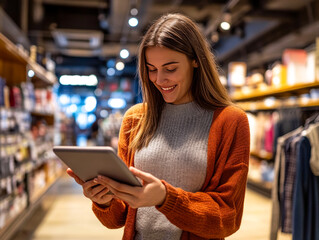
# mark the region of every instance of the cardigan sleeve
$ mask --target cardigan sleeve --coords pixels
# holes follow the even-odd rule
[[[124,226],[125,224],[128,211],[128,205],[124,202],[118,199],[113,199],[110,206],[106,208],[100,208],[97,204],[93,202],[92,209],[94,213],[101,223],[105,226],[109,228],[119,228]],[[128,146],[130,139],[130,134],[129,130],[131,130],[135,112],[137,108],[141,107],[138,105],[134,106],[125,113],[122,123],[119,135],[118,152],[119,157],[128,165],[130,161],[128,151]]]
[[[189,234],[209,239],[214,238],[223,238],[228,236],[238,230],[241,222],[246,184],[248,169],[249,150],[250,138],[248,121],[246,114],[241,110],[235,107],[227,107],[221,113],[215,111],[212,125],[209,133],[208,150],[208,159],[207,180],[201,192],[191,193],[175,187],[164,181],[167,191],[166,199],[162,205],[155,207],[162,213],[175,225]]]

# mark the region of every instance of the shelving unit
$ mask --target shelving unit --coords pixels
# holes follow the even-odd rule
[[[280,109],[284,109],[297,108],[302,110],[308,110],[310,109],[319,110],[319,99],[304,98],[300,95],[307,93],[314,88],[319,88],[319,80],[312,83],[299,84],[291,86],[275,87],[269,87],[261,89],[247,89],[246,87],[244,91],[237,90],[233,92],[232,99],[244,110],[248,112],[257,113],[261,111],[268,111],[272,112]],[[263,182],[252,178],[248,178],[248,186],[258,192],[269,197],[271,196],[271,187],[272,187],[270,182]],[[273,154],[266,152],[251,152],[251,157],[260,161],[274,162],[274,158]],[[291,96],[294,99],[290,99]]]
[[[5,240],[10,238],[24,221],[30,216],[45,194],[52,186],[61,173],[61,164],[55,156],[52,151],[54,136],[55,113],[52,109],[43,107],[39,108],[35,108],[37,99],[35,95],[34,106],[25,106],[26,99],[21,100],[20,106],[4,105],[0,106],[0,183],[0,239]],[[0,77],[6,80],[6,86],[12,90],[13,88],[20,89],[21,98],[24,85],[20,84],[28,83],[37,91],[43,91],[50,96],[50,89],[56,83],[56,78],[53,73],[47,72],[43,67],[29,59],[26,53],[17,47],[4,36],[0,32]],[[42,127],[42,133],[36,136],[32,131],[32,120],[42,121],[47,125]],[[31,68],[34,72],[34,77],[30,78],[26,75]]]
[[[272,96],[278,96],[282,97],[289,96],[293,96],[298,95],[309,92],[310,89],[315,88],[319,88],[319,80],[316,81],[312,83],[299,84],[290,86],[288,85],[279,87],[275,87],[271,86],[261,89],[255,89],[240,91],[235,91],[232,96],[233,101],[249,101],[261,99]]]

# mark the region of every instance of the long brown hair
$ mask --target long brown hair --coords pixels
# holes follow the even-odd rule
[[[224,107],[232,104],[226,90],[219,80],[219,76],[213,54],[210,50],[209,44],[205,38],[201,33],[199,27],[189,18],[181,14],[167,14],[158,19],[148,30],[143,38],[139,48],[138,63],[140,84],[142,89],[144,113],[140,118],[139,124],[137,126],[137,134],[131,144],[130,149],[135,150],[139,150],[143,147],[147,146],[151,139],[157,129],[163,107],[165,102],[161,94],[149,79],[146,63],[145,51],[148,47],[159,46],[168,48],[184,54],[190,59],[195,60],[199,66],[194,69],[194,74],[191,86],[191,93],[194,100],[200,107],[209,110],[213,110],[219,107]]]

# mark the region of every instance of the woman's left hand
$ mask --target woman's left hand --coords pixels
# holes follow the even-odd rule
[[[130,167],[130,170],[134,175],[142,180],[142,187],[137,187],[124,184],[115,181],[111,179],[104,176],[98,176],[94,181],[106,187],[114,194],[116,198],[123,200],[133,208],[145,207],[150,206],[161,205],[164,201],[166,197],[166,188],[164,184],[157,178],[152,175],[152,174],[141,171],[133,167]]]

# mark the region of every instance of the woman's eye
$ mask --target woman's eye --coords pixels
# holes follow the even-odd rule
[[[156,69],[148,69],[149,72],[156,72]]]
[[[175,72],[177,68],[172,68],[174,69],[165,69],[169,72]]]

